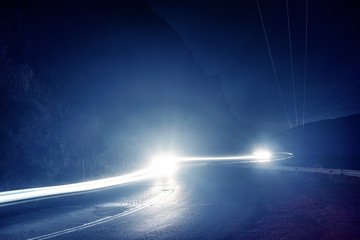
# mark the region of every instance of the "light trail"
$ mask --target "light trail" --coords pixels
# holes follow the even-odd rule
[[[191,162],[210,161],[208,162],[215,161],[220,161],[235,160],[236,162],[243,163],[267,162],[283,160],[291,158],[293,155],[292,153],[284,152],[276,152],[278,153],[274,153],[270,156],[263,157],[262,155],[255,153],[252,155],[237,156],[221,157],[181,157],[177,158],[179,162]]]
[[[187,161],[214,161],[231,160],[235,160],[252,159],[256,159],[256,156],[250,155],[246,156],[238,156],[220,157],[181,157],[177,159],[181,162],[182,161],[186,162]]]
[[[151,171],[143,170],[132,173],[116,177],[77,183],[55,186],[34,188],[1,192],[0,193],[0,206],[9,205],[15,202],[28,200],[31,199],[47,197],[51,196],[69,194],[90,191],[124,184],[133,183],[144,180],[154,177],[154,175]]]
[[[41,198],[45,198],[55,196],[73,194],[97,190],[110,187],[123,185],[138,182],[166,175],[168,171],[172,173],[174,172],[174,164],[154,164],[149,167],[142,170],[120,176],[96,180],[71,184],[46,187],[33,188],[0,192],[0,206],[5,206]],[[221,157],[169,157],[171,158],[162,157],[161,161],[164,163],[164,160],[175,161],[179,165],[182,163],[210,162],[235,163],[233,162],[242,163],[269,162],[283,160],[292,158],[292,153],[283,152],[279,152],[265,155],[255,153],[252,155]]]

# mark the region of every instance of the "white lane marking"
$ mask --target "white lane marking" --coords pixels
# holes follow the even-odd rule
[[[36,237],[30,238],[27,240],[42,240],[51,238],[77,231],[92,227],[97,225],[111,221],[138,211],[145,208],[150,206],[157,202],[163,197],[171,194],[174,192],[175,186],[171,186],[173,187],[169,190],[171,191],[165,191],[159,195],[141,205],[112,216],[110,216],[97,220],[74,227],[55,232],[43,235]]]

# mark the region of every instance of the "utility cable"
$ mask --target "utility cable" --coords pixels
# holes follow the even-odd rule
[[[292,77],[293,95],[294,106],[295,112],[296,126],[298,126],[298,117],[297,110],[296,91],[295,83],[294,68],[293,59],[292,44],[291,35],[290,20],[289,7],[288,0],[286,0],[287,17],[288,33],[289,45],[290,57],[291,71]]]
[[[272,67],[274,74],[277,86],[282,103],[283,108],[290,128],[292,128],[291,122],[290,122],[287,110],[285,105],[284,100],[280,86],[277,73],[275,67],[269,43],[268,38],[265,27],[261,11],[260,7],[259,2],[260,1],[256,0],[260,18],[262,25],[263,30],[266,42],[269,55],[271,61]]]
[[[306,4],[305,23],[305,35],[304,54],[304,80],[303,99],[303,111],[302,128],[304,131],[305,119],[305,115],[306,97],[306,91],[307,73],[307,54],[308,40],[307,42],[308,34],[308,0],[306,0]]]

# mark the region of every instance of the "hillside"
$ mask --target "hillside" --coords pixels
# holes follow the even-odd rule
[[[250,134],[251,130],[238,124],[228,110],[218,79],[206,75],[198,66],[179,35],[164,21],[154,14],[143,1],[110,2],[94,1],[87,3],[64,1],[10,1],[0,3],[0,63],[1,67],[0,104],[0,190],[29,186],[38,186],[76,181],[82,179],[84,169],[86,179],[117,174],[146,165],[153,154],[164,149],[186,154],[220,154],[224,152],[239,151]]]
[[[275,136],[274,139],[282,146],[284,150],[295,153],[295,163],[302,165],[313,166],[318,166],[334,168],[345,168],[360,169],[360,115],[353,115],[334,119],[324,120],[317,122],[306,124],[304,127],[294,128],[288,131]]]

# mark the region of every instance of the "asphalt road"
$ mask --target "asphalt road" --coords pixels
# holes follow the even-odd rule
[[[260,223],[266,223],[264,216],[271,215],[269,204],[279,200],[272,194],[280,196],[288,202],[320,186],[312,183],[313,188],[299,184],[298,179],[290,180],[286,187],[282,186],[277,187],[284,177],[278,177],[260,170],[215,166],[184,167],[175,177],[141,182],[94,192],[35,201],[0,208],[0,239],[151,239],[234,239],[238,238],[261,239],[276,239],[277,235],[264,235],[260,232],[265,229]],[[313,235],[302,235],[302,239],[313,236],[321,239],[323,227],[319,226],[320,231],[315,231],[318,235],[311,233],[314,222],[308,221],[301,230]],[[291,213],[287,213],[288,221],[296,221],[291,217]],[[299,187],[293,193],[289,191],[295,186]],[[300,195],[294,197],[296,191]],[[285,229],[279,229],[283,234]],[[271,183],[272,179],[278,179]]]

